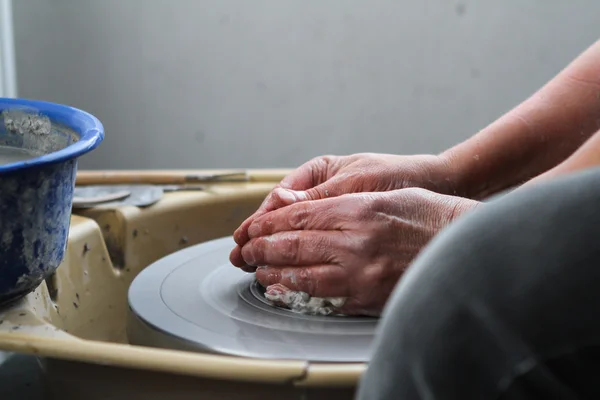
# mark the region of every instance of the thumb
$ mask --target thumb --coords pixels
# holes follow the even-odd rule
[[[325,199],[331,197],[336,197],[345,194],[352,193],[353,191],[349,185],[345,184],[345,180],[343,177],[337,176],[321,184],[303,191],[295,191],[294,194],[298,201],[315,200]]]
[[[304,190],[297,190],[287,189],[280,187],[273,190],[270,196],[268,203],[265,203],[264,210],[260,215],[298,202],[324,199],[332,196],[329,187],[332,186],[326,183]],[[255,212],[254,219],[258,216]]]
[[[244,246],[250,239],[248,233],[248,229],[254,220],[267,213],[292,204],[301,201],[309,199],[304,191],[297,191],[289,189],[284,189],[280,187],[276,187],[266,198],[258,210],[244,221],[242,223],[235,231],[233,235],[234,241],[240,246]]]

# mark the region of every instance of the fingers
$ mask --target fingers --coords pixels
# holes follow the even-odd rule
[[[297,202],[288,206],[258,217],[252,221],[247,229],[247,234],[249,239],[273,234],[279,232],[304,230],[325,231],[330,231],[350,229],[370,211],[368,202],[374,199],[373,195],[360,193],[316,201]]]
[[[272,210],[278,209],[287,205],[294,203],[296,200],[290,192],[276,187],[267,197],[259,209],[242,223],[238,229],[234,232],[233,237],[235,241],[238,245],[242,246],[249,241],[248,230],[249,227],[255,219],[267,213]]]
[[[230,262],[235,266],[243,270],[243,271],[251,273],[251,272],[255,272],[256,268],[257,267],[247,265],[243,258],[241,254],[241,249],[243,249],[239,246],[237,246],[231,251],[230,256]]]
[[[315,158],[307,162],[286,176],[265,199],[261,205],[254,214],[244,221],[234,233],[234,239],[236,243],[243,246],[249,239],[247,232],[248,227],[254,219],[271,211],[285,206],[296,200],[310,199],[303,195],[303,191],[325,182],[328,176],[330,166],[336,157],[325,156]],[[294,199],[293,191],[299,191],[300,194]]]
[[[341,174],[335,176],[328,180],[320,184],[302,191],[298,190],[295,194],[296,197],[302,200],[316,200],[339,196],[344,194],[361,191],[354,189],[354,185],[349,184],[346,180],[347,176]]]
[[[273,266],[290,265],[309,265],[333,263],[340,257],[336,255],[349,251],[347,238],[340,232],[306,231],[296,231],[292,232],[280,232],[273,235],[253,239],[241,248],[241,254],[242,258],[246,265],[257,266],[269,265]]]
[[[246,264],[241,254],[241,248],[238,244],[230,253],[229,259],[232,264],[237,267],[241,267],[245,265],[247,265]]]
[[[346,278],[346,273],[342,267],[335,265],[315,265],[306,267],[272,267],[258,268],[256,272],[256,277],[259,283],[266,287],[270,285],[279,283],[292,290],[305,292],[314,297],[346,297],[350,294],[347,286],[343,284]]]
[[[327,180],[327,178],[330,165],[335,157],[328,156],[324,156],[311,159],[286,176],[281,182],[279,186],[282,188],[300,191],[311,188]]]
[[[231,254],[230,260],[233,265],[242,268],[246,265],[240,251],[251,239],[256,237],[284,231],[297,230],[340,230],[355,221],[356,217],[364,203],[357,195],[353,198],[334,198],[326,202],[303,202],[295,196],[295,192],[278,188],[271,193],[272,203],[277,205],[278,209],[270,212],[264,212],[258,211],[244,222],[234,233],[234,238],[239,248],[234,249]]]
[[[297,187],[286,187],[282,186],[274,190],[275,197],[270,200],[275,205],[268,210],[271,211],[298,201],[319,200],[351,193],[359,192],[362,190],[357,190],[357,185],[347,181],[347,175],[339,174],[324,182],[320,183],[315,182],[313,186],[305,189],[301,189]],[[278,204],[274,202],[278,200]]]

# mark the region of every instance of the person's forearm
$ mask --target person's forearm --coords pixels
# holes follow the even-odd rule
[[[600,166],[600,132],[597,132],[585,143],[567,159],[555,167],[533,179],[527,182],[524,186],[547,180],[559,176],[575,172],[586,169]]]
[[[527,100],[471,138],[441,154],[453,172],[448,178],[454,186],[454,193],[468,198],[481,199],[495,193],[522,183],[552,168],[566,159],[600,127],[600,41],[589,48],[553,79]]]

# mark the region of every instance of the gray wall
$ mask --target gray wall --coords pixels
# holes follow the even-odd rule
[[[14,2],[19,95],[71,104],[96,114],[105,124],[107,138],[101,147],[81,161],[84,168],[292,167],[322,153],[344,154],[363,151],[407,153],[439,151],[466,138],[527,97],[600,36],[598,20],[600,5],[599,0],[472,0],[459,2],[442,0],[164,0],[144,1],[18,0]]]

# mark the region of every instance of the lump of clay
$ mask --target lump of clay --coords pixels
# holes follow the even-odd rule
[[[323,316],[332,315],[340,315],[337,310],[343,306],[346,299],[342,297],[332,297],[324,298],[312,297],[307,293],[299,291],[294,291],[281,284],[276,284],[266,287],[265,298],[278,306],[287,308],[294,312],[307,315],[319,315]]]

